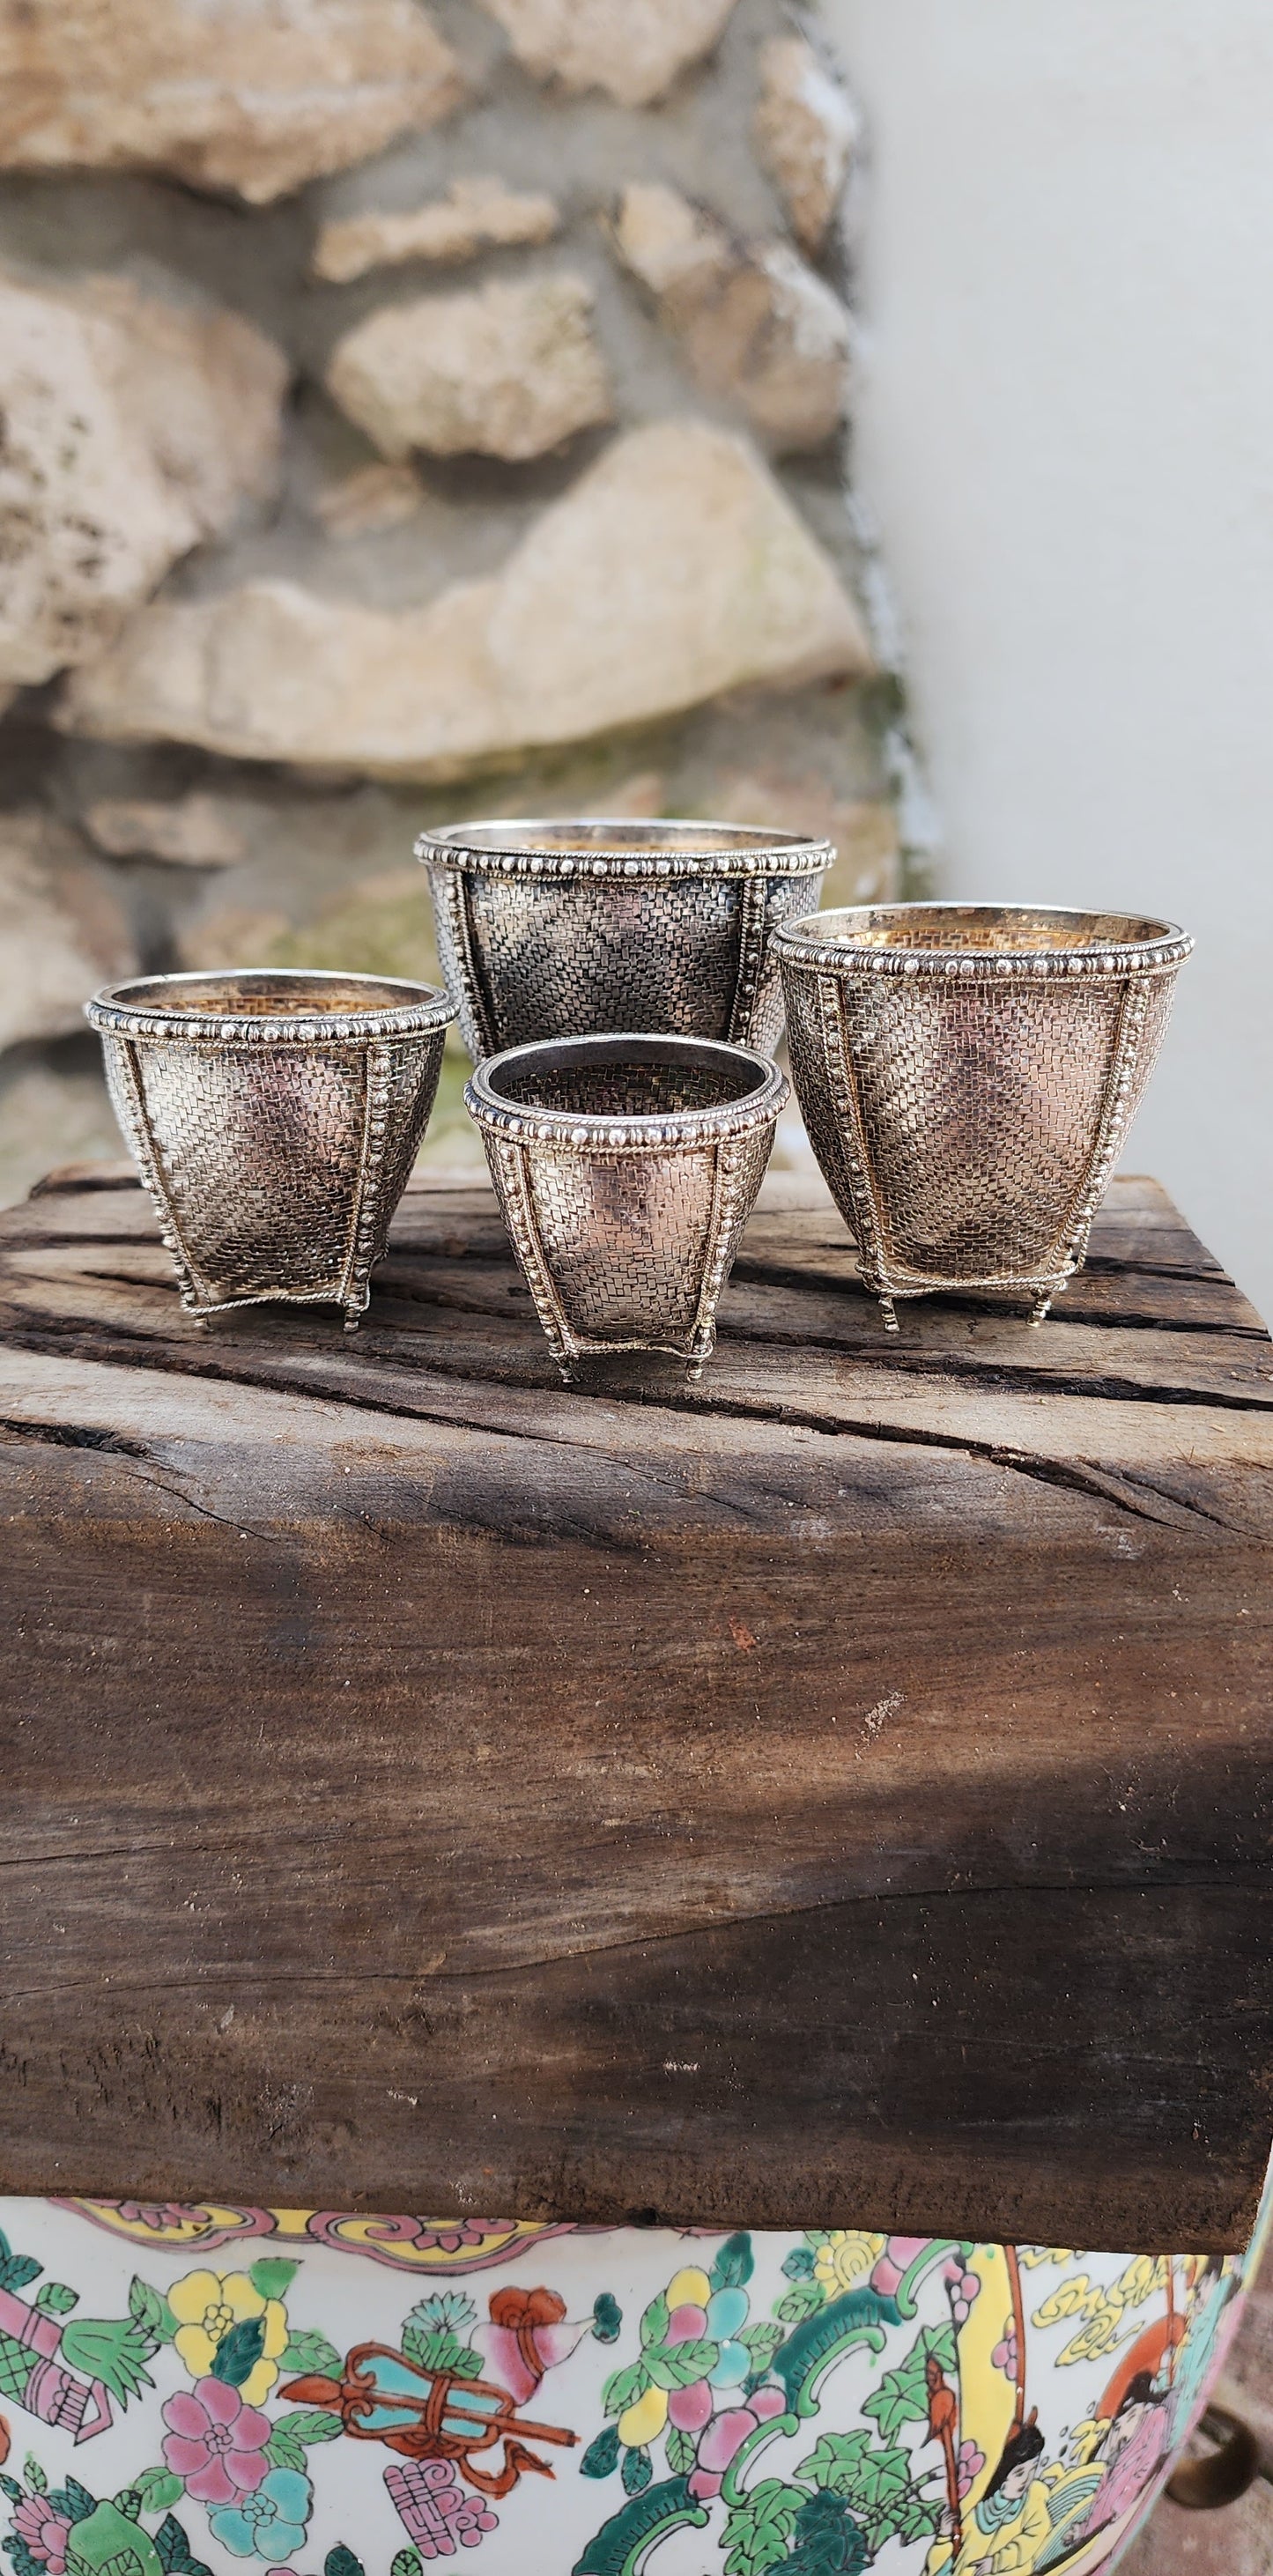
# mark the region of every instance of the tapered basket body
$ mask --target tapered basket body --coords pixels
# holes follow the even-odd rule
[[[248,970],[147,979],[107,989],[85,1007],[102,1040],[112,1105],[157,1209],[187,1310],[198,1316],[263,1300],[340,1304],[352,1326],[369,1301],[369,1278],[418,1149],[433,1102],[452,1005],[435,987],[352,975]]]
[[[785,992],[793,1079],[813,1147],[890,1323],[894,1298],[970,1286],[1022,1292],[1038,1319],[1082,1261],[1092,1220],[1152,1070],[1169,1015],[1177,972],[1193,943],[1172,925],[1131,916],[1031,908],[915,904],[828,912],[775,934]]]
[[[750,1052],[708,1041],[644,1034],[550,1041],[506,1052],[478,1067],[464,1095],[479,1128],[515,1251],[552,1349],[567,1375],[578,1357],[624,1349],[664,1349],[699,1367],[714,1346],[716,1305],[767,1164],[788,1084],[775,1066]]]
[[[460,1030],[475,1062],[510,1047],[546,1038],[617,1030],[695,1035],[770,1052],[782,1032],[782,993],[771,937],[778,924],[813,912],[834,853],[831,844],[714,823],[602,820],[469,824],[418,839],[415,854],[429,867],[442,971],[459,1004]]]

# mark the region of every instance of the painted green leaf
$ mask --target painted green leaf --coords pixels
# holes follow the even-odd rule
[[[24,2491],[21,2484],[8,2473],[0,2474],[0,2490],[12,2503],[22,2502]]]
[[[815,2266],[815,2255],[809,2246],[800,2246],[792,2249],[785,2258],[781,2267],[784,2276],[793,2281],[812,2277]]]
[[[797,2514],[795,2528],[796,2546],[787,2562],[788,2576],[858,2576],[868,2565],[868,2551],[864,2536],[842,2500],[826,2491],[807,2500]]]
[[[668,2468],[675,2475],[688,2475],[694,2467],[697,2454],[696,2437],[685,2429],[670,2425],[667,2431],[665,2448]]]
[[[751,2279],[754,2269],[754,2259],[751,2236],[748,2232],[740,2231],[730,2236],[719,2250],[710,2274],[711,2287],[714,2292],[726,2287],[742,2287]]]
[[[39,2310],[54,2315],[66,2315],[78,2305],[79,2294],[67,2285],[53,2281],[46,2281],[40,2287],[34,2303]]]
[[[787,2325],[797,2325],[816,2314],[826,2304],[826,2293],[822,2284],[814,2279],[800,2281],[778,2301],[775,2315]]]
[[[50,2509],[64,2515],[72,2524],[87,2519],[96,2509],[97,2499],[72,2475],[68,2474],[61,2485],[49,2494]]]
[[[329,2442],[338,2438],[342,2431],[341,2419],[337,2413],[321,2408],[299,2408],[283,2418],[276,2430],[287,2432],[293,2440],[303,2445]]]
[[[244,2385],[262,2354],[265,2340],[265,2324],[263,2316],[242,2319],[231,2328],[218,2345],[211,2363],[211,2376],[236,2388]]]
[[[72,2317],[61,2329],[61,2356],[69,2366],[83,2371],[87,2377],[99,2378],[123,2406],[142,2389],[155,2385],[143,2365],[154,2349],[152,2339],[131,2318],[107,2321]]]
[[[304,2472],[306,2465],[305,2447],[293,2437],[285,2421],[275,2426],[264,2453],[270,2466],[287,2468]]]
[[[589,2541],[572,2571],[572,2576],[637,2576],[663,2537],[679,2524],[702,2528],[708,2521],[707,2512],[692,2499],[683,2477],[651,2484],[642,2494],[629,2500]]]
[[[35,2257],[14,2255],[6,2235],[0,2229],[0,2288],[17,2293],[39,2276],[44,2267]]]
[[[859,2429],[850,2435],[823,2434],[809,2458],[800,2464],[795,2474],[846,2502],[864,2531],[872,2556],[891,2538],[920,2538],[936,2529],[937,2507],[930,2507],[915,2492],[912,2455],[902,2447],[873,2447],[871,2434]]]
[[[47,2492],[48,2484],[47,2475],[34,2455],[28,2454],[23,2465],[23,2473],[27,2485],[34,2494],[43,2495]]]
[[[179,2502],[184,2492],[184,2480],[163,2466],[155,2466],[143,2472],[135,2483],[140,2509],[148,2511],[161,2511]]]
[[[618,2463],[620,2447],[617,2426],[612,2422],[606,2425],[587,2448],[580,2463],[581,2474],[594,2479],[604,2478],[612,2473]]]
[[[139,2522],[142,2508],[141,2490],[134,2485],[118,2492],[112,2501],[115,2510],[126,2519],[133,2522]]]
[[[594,2302],[594,2312],[593,2335],[599,2341],[606,2344],[616,2341],[622,2328],[623,2311],[613,2294],[603,2291]]]
[[[716,2341],[705,2338],[647,2351],[644,2358],[650,2380],[657,2386],[670,2392],[694,2384],[709,2375],[720,2359],[720,2346]]]
[[[281,2300],[299,2268],[299,2263],[294,2259],[278,2256],[264,2256],[256,2259],[249,2268],[249,2278],[253,2286],[263,2298]]]
[[[644,2349],[664,2344],[670,2321],[670,2311],[666,2297],[660,2292],[646,2308],[640,2323],[640,2341]]]
[[[752,2357],[753,2361],[763,2361],[766,2365],[784,2339],[782,2328],[779,2324],[771,2322],[760,2322],[743,2328],[735,2338]]]
[[[144,2337],[148,2338],[151,2351],[159,2345],[171,2343],[177,2330],[177,2321],[165,2295],[135,2275],[127,2295],[130,2315]]]
[[[168,2513],[154,2535],[154,2546],[167,2576],[212,2576],[206,2564],[193,2555],[186,2532],[172,2515]]]
[[[328,2376],[339,2376],[341,2369],[341,2356],[336,2347],[317,2329],[294,2329],[280,2358],[279,2367],[282,2373],[317,2373]]]
[[[324,2576],[365,2576],[365,2571],[362,2563],[347,2545],[340,2543],[327,2552],[324,2564]]]
[[[423,2576],[422,2563],[419,2554],[414,2548],[404,2547],[395,2554],[391,2564],[390,2576]]]
[[[419,2367],[440,2371],[449,2371],[464,2377],[480,2377],[482,2373],[482,2357],[447,2327],[424,2328],[409,2319],[402,2329],[402,2349]]]
[[[648,2447],[625,2449],[622,2464],[622,2481],[625,2491],[631,2496],[639,2495],[650,2485],[652,2478],[652,2464]]]
[[[935,2327],[923,2326],[902,2363],[882,2376],[878,2386],[863,2403],[862,2412],[875,2420],[885,2441],[891,2441],[904,2424],[926,2420],[928,2412],[926,2365],[931,2356],[949,2378],[957,2371],[954,2326],[948,2323]]]
[[[795,2329],[773,2357],[772,2369],[787,2391],[789,2411],[807,2416],[816,2410],[816,2389],[830,2363],[859,2341],[878,2353],[884,2346],[883,2324],[898,2322],[894,2302],[865,2287],[837,2297]]]
[[[602,2396],[603,2410],[609,2416],[618,2416],[639,2399],[651,2384],[650,2374],[644,2362],[639,2361],[625,2366],[611,2375],[606,2381]]]
[[[720,2545],[726,2550],[725,2576],[764,2576],[766,2571],[787,2561],[787,2543],[801,2508],[809,2501],[804,2490],[775,2478],[764,2479],[748,2493],[744,2504],[731,2508]]]
[[[465,2293],[457,2291],[433,2292],[418,2302],[411,2312],[407,2321],[426,2331],[445,2330],[460,2337],[476,2321],[477,2309],[472,2299]]]

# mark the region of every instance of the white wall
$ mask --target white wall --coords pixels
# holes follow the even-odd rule
[[[876,514],[907,646],[917,730],[948,844],[944,892],[1161,909],[1198,934],[1157,1078],[1128,1150],[1130,1167],[1156,1170],[1266,1313],[1273,1314],[1270,1124],[1273,1058],[1273,11],[1268,0],[823,0],[823,18],[869,119],[871,161],[860,203],[860,290],[866,341],[856,449],[856,478]]]

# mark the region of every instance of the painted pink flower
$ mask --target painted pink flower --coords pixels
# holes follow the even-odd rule
[[[880,2296],[893,2296],[911,2264],[931,2240],[919,2237],[891,2236],[887,2240],[884,2252],[877,2261],[870,2276],[870,2285]]]
[[[1014,2325],[1009,2321],[1004,2337],[994,2346],[991,2357],[992,2366],[1011,2379],[1015,2379],[1018,2365],[1017,2339]]]
[[[49,2570],[49,2576],[64,2576],[72,2525],[68,2516],[54,2511],[45,2495],[33,2495],[23,2498],[14,2510],[12,2526],[14,2534],[23,2540],[32,2554]]]
[[[170,2429],[162,2444],[167,2468],[183,2479],[188,2495],[211,2505],[227,2505],[259,2488],[269,2467],[264,2452],[272,2430],[266,2417],[255,2408],[244,2405],[239,2389],[211,2376],[201,2379],[193,2391],[182,2391],[166,2401],[161,2412]]]
[[[700,2502],[707,2502],[720,2493],[724,2474],[746,2438],[759,2424],[785,2412],[786,2399],[782,2390],[775,2386],[766,2386],[756,2390],[744,2406],[727,2409],[714,2417],[699,2441],[696,2465],[687,2482],[690,2493]]]

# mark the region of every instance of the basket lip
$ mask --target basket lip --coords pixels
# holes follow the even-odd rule
[[[610,1031],[529,1042],[484,1059],[476,1065],[464,1091],[465,1104],[476,1123],[490,1134],[521,1144],[543,1143],[591,1154],[656,1147],[686,1148],[745,1135],[773,1125],[790,1094],[788,1080],[776,1063],[756,1050],[678,1033]],[[646,1060],[750,1067],[757,1078],[744,1094],[726,1102],[656,1115],[579,1112],[511,1101],[496,1087],[502,1070],[537,1059],[546,1067],[564,1060],[579,1064],[617,1054]]]
[[[330,969],[242,968],[136,978],[100,989],[83,1007],[91,1025],[104,1034],[156,1041],[182,1041],[195,1045],[351,1043],[442,1031],[457,1015],[457,1005],[443,989],[404,978],[362,974]],[[399,1002],[369,1002],[366,1008],[325,1009],[317,998],[313,1008],[280,1012],[235,1010],[231,990],[265,985],[303,987],[312,994],[324,987],[365,987],[369,994],[391,992],[405,997]],[[221,983],[227,988],[225,1002],[192,1009],[163,998],[197,986],[208,987]]]
[[[784,964],[809,970],[993,981],[1005,976],[1044,981],[1075,978],[1106,979],[1173,971],[1194,951],[1195,939],[1176,924],[1144,915],[1045,904],[921,902],[836,909],[776,925],[770,937]],[[1041,918],[1060,926],[1119,922],[1129,935],[1120,939],[1080,937],[1049,948],[1003,946],[938,948],[913,944],[903,936],[886,946],[853,934],[855,927],[898,926],[917,916],[933,919],[1038,922]]]
[[[419,862],[458,873],[571,880],[665,880],[794,875],[823,876],[835,860],[834,844],[812,836],[692,818],[556,817],[469,822],[420,833],[413,848]],[[572,850],[534,847],[534,837],[572,833],[587,836],[586,845]],[[678,849],[675,836],[692,834],[698,846]],[[720,835],[717,846],[702,847],[704,835]]]

